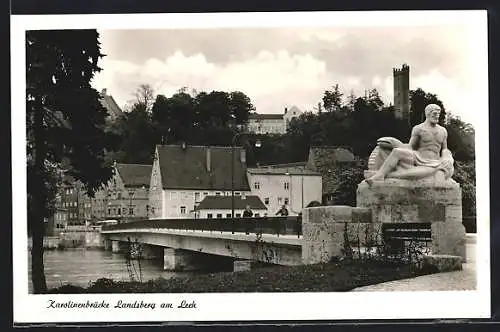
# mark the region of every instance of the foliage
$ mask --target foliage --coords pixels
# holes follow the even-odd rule
[[[427,93],[419,87],[418,89],[410,91],[410,117],[411,125],[413,126],[425,120],[425,107],[429,104],[436,104],[440,106],[442,110],[439,119],[439,124],[443,126],[445,122],[446,112],[444,105],[440,99],[435,94]]]
[[[162,278],[145,282],[125,282],[106,279],[100,279],[92,283],[86,288],[67,285],[49,291],[54,294],[83,293],[195,293],[218,292],[322,292],[349,291],[355,288],[388,281],[412,277],[418,274],[409,271],[405,264],[397,263],[371,262],[362,262],[347,260],[346,261],[321,264],[294,266],[278,266],[258,268],[250,271],[222,273],[199,274],[191,276],[166,279]]]
[[[52,213],[54,197],[62,173],[84,183],[86,192],[91,196],[112,174],[112,167],[105,163],[105,150],[113,147],[114,139],[113,135],[105,130],[106,111],[100,102],[98,92],[89,85],[96,72],[100,71],[98,61],[101,56],[97,30],[39,30],[26,33],[27,76],[26,107],[27,139],[28,218],[29,228],[33,236],[32,263],[33,272],[32,277],[35,292],[40,293],[46,290],[43,262],[43,239],[44,227],[43,218]]]
[[[353,165],[348,166],[340,167],[333,169],[335,176],[338,180],[338,185],[335,191],[332,195],[332,205],[343,205],[356,206],[356,193],[358,184],[364,180],[364,167]]]
[[[458,161],[455,165],[455,169],[453,179],[459,183],[461,187],[462,195],[462,212],[463,216],[476,216],[476,180],[475,165],[475,161],[470,161],[464,162]]]

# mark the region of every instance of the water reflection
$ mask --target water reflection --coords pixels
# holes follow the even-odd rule
[[[94,281],[100,278],[106,278],[129,281],[130,277],[124,256],[118,253],[113,253],[109,251],[78,249],[69,249],[62,251],[45,251],[44,257],[45,273],[48,288],[58,287],[64,284],[70,283],[78,286],[88,286],[89,282]],[[145,281],[161,277],[166,278],[170,278],[174,276],[184,276],[199,272],[171,272],[163,270],[163,263],[161,259],[156,260],[141,260],[142,281]],[[28,252],[29,276],[29,292],[32,293],[31,272],[31,254]],[[133,263],[136,273],[135,275],[138,280],[139,270],[137,260]]]

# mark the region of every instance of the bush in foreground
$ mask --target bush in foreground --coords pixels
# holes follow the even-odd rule
[[[358,287],[394,280],[402,279],[435,272],[436,271],[423,271],[413,272],[407,264],[348,260],[322,264],[295,266],[276,266],[256,269],[251,271],[215,273],[168,279],[161,278],[144,282],[115,281],[110,279],[99,279],[91,284],[86,288],[70,285],[66,285],[50,290],[50,293],[68,294],[83,293],[184,293],[225,292],[338,292],[349,291]]]

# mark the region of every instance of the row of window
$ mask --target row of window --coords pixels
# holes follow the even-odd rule
[[[108,208],[108,215],[122,215],[122,210],[125,215],[126,210],[127,212],[126,208],[123,208],[123,210],[120,208],[112,208],[114,209]],[[134,209],[133,207],[129,207],[128,210],[128,215],[133,215],[134,213]]]
[[[285,182],[284,181],[283,186],[285,190],[289,190],[290,186],[289,182]],[[254,182],[254,189],[260,189],[260,182]]]
[[[278,204],[283,204],[288,205],[289,203],[289,198],[287,197],[281,198],[283,197],[278,197],[277,200]],[[270,199],[271,198],[268,197],[264,198],[264,203],[267,205],[269,205],[270,201]]]
[[[189,199],[191,195],[190,194],[189,192],[171,192],[170,194],[170,198],[171,200],[182,199]],[[231,192],[215,192],[215,196],[231,196]],[[202,192],[195,192],[194,195],[195,202],[199,202],[201,197]],[[234,192],[235,196],[240,196],[242,192]],[[209,192],[203,192],[203,196],[205,197],[209,195]]]

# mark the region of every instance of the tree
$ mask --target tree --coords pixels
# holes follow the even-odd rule
[[[342,96],[343,96],[342,92],[341,92],[338,84],[334,85],[332,91],[326,90],[324,93],[323,99],[323,104],[325,109],[330,112],[339,110],[342,106]]]
[[[384,104],[377,89],[376,90],[375,88],[368,91],[368,96],[367,100],[368,104],[374,108],[376,110],[380,110],[384,105]]]
[[[440,114],[439,123],[440,125],[444,125],[446,115],[446,111],[444,106],[441,100],[435,94],[427,93],[419,87],[418,89],[410,91],[410,116],[411,126],[413,126],[424,121],[425,119],[425,107],[430,104],[436,104],[440,106],[442,110]]]
[[[242,125],[247,124],[250,113],[255,112],[255,106],[251,102],[250,98],[242,92],[236,91],[229,94],[229,106],[230,112],[234,120],[234,125]]]
[[[458,117],[451,115],[448,118],[448,123],[446,124],[446,128],[448,132],[448,146],[451,151],[453,151],[454,157],[456,160],[465,161],[471,161],[475,159],[475,131],[473,127],[469,124],[464,122]]]
[[[136,110],[140,110],[150,112],[152,107],[155,100],[155,96],[154,89],[148,84],[141,84],[134,93],[135,99],[130,102],[129,110],[135,109]]]
[[[347,97],[347,101],[346,106],[352,111],[354,111],[354,106],[357,98],[356,97],[353,90],[350,90],[350,92],[348,96]]]
[[[122,153],[122,158],[115,160],[119,162],[146,164],[152,163],[154,146],[158,141],[153,126],[150,114],[142,108],[141,104],[136,104],[134,108],[129,112],[126,113],[120,120],[118,125],[121,127],[121,137],[119,149]]]
[[[103,56],[100,51],[99,36],[96,30],[39,30],[26,32],[26,56],[27,92],[26,96],[28,208],[28,221],[33,241],[32,252],[32,282],[35,293],[44,293],[47,289],[44,271],[43,256],[44,219],[52,213],[50,208],[54,193],[53,186],[57,184],[57,174],[62,172],[84,183],[86,192],[90,195],[112,176],[112,165],[105,165],[105,150],[112,147],[112,135],[104,130],[107,110],[100,104],[98,92],[89,85],[96,72],[101,70],[98,66],[98,61]]]
[[[359,166],[349,165],[351,166],[339,166],[333,169],[333,171],[335,174],[335,178],[338,179],[338,184],[335,191],[332,195],[332,200],[333,204],[338,205],[343,205],[356,206],[356,193],[358,184],[364,180],[364,169]]]

